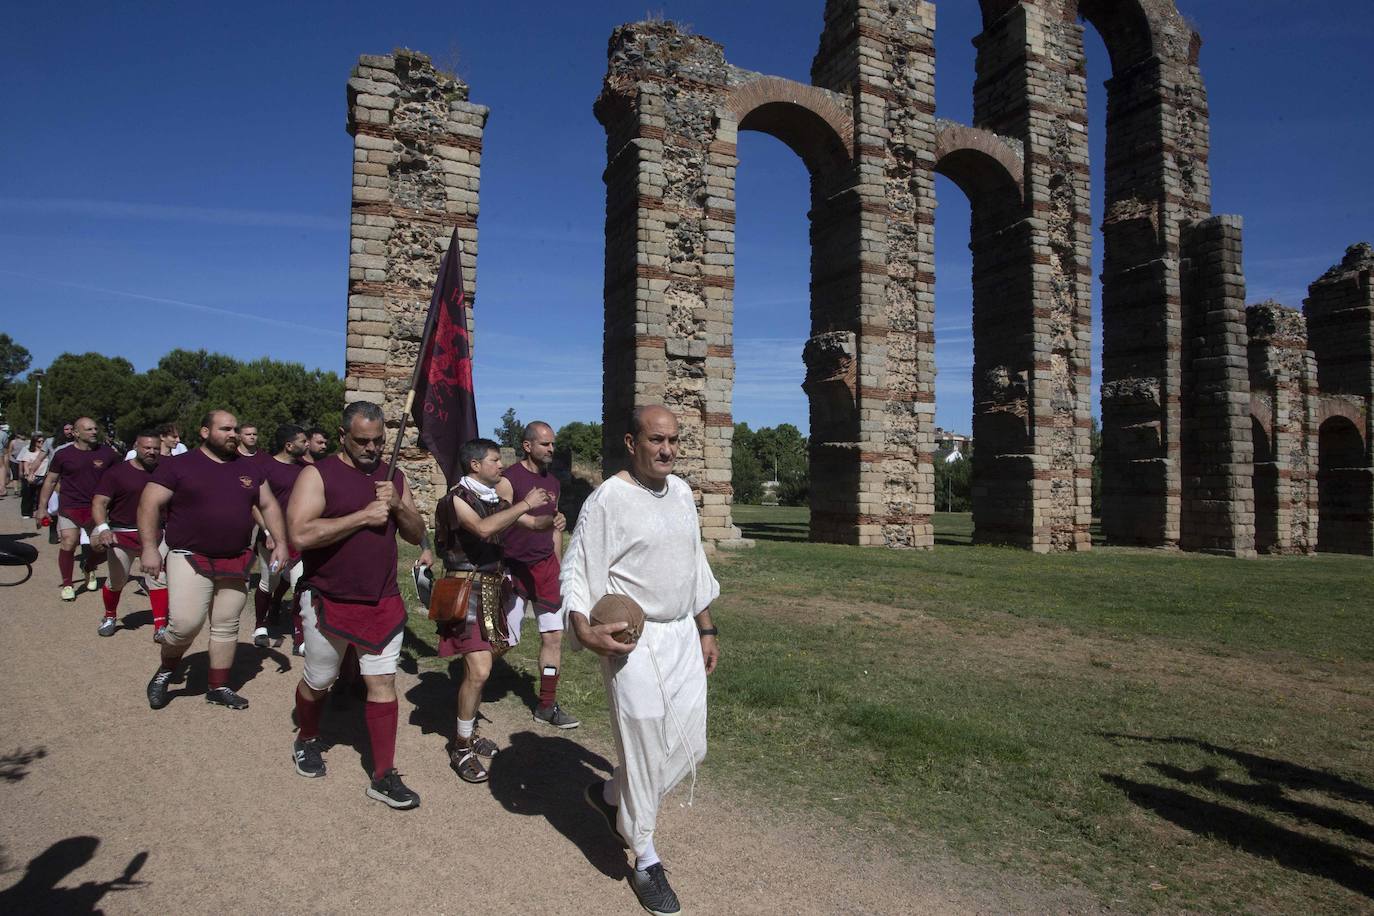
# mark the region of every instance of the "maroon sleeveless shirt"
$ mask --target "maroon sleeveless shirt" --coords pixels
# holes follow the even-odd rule
[[[376,604],[382,598],[399,595],[396,576],[398,556],[396,542],[397,526],[392,516],[384,527],[360,529],[343,539],[327,546],[303,551],[303,578],[323,596],[337,601]],[[325,495],[323,518],[340,518],[364,508],[376,499],[375,484],[386,480],[386,464],[381,461],[369,475],[347,464],[336,454],[316,462],[314,466],[323,480]],[[398,494],[404,491],[403,477],[399,475],[392,482]]]

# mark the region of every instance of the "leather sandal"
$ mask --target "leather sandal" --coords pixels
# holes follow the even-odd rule
[[[479,758],[476,751],[472,740],[456,739],[449,749],[449,753],[451,766],[460,778],[469,783],[481,783],[487,781],[489,777],[488,771]]]
[[[478,756],[490,759],[498,753],[499,747],[495,742],[478,734],[474,733],[472,740],[472,749]]]

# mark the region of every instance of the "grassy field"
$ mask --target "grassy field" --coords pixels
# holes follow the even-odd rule
[[[736,521],[757,546],[713,561],[724,592],[715,608],[724,658],[711,686],[711,753],[703,773],[802,818],[818,810],[901,851],[935,848],[996,873],[1034,875],[1047,884],[1080,889],[1113,908],[1141,911],[1355,912],[1374,906],[1374,686],[1374,606],[1371,561],[1345,557],[1229,559],[1126,549],[1054,556],[968,545],[972,526],[967,515],[937,516],[937,550],[902,552],[806,544],[806,510],[737,506]],[[583,652],[565,659],[562,698],[596,733],[604,733],[604,701],[594,660]],[[535,669],[532,640],[511,653],[502,691],[529,697]],[[411,649],[421,667],[431,667],[432,624],[416,619]]]

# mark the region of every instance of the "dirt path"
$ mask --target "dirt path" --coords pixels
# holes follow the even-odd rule
[[[204,704],[204,634],[187,655],[191,671],[162,711],[149,710],[143,688],[157,661],[147,600],[130,585],[119,608],[126,628],[106,640],[94,633],[102,610],[97,592],[66,605],[57,598],[55,549],[43,535],[26,539],[42,553],[29,583],[0,589],[0,912],[231,912],[239,908],[290,913],[639,913],[625,882],[626,857],[580,800],[581,787],[608,769],[612,748],[579,744],[579,732],[534,731],[526,708],[513,697],[485,706],[488,733],[509,749],[498,757],[489,786],[465,785],[448,769],[440,723],[450,695],[446,685],[404,674],[397,765],[424,802],[415,812],[394,812],[365,798],[359,750],[367,745],[359,704],[326,714],[328,778],[306,781],[290,765],[292,697],[301,659],[249,645],[251,614],[245,616],[234,681],[253,705],[241,714]],[[660,821],[659,844],[687,913],[937,913],[1060,910],[1079,904],[940,860],[900,861],[847,838],[833,823],[780,822],[751,799],[724,796],[712,788],[708,758],[692,809],[670,800]],[[13,497],[0,501],[0,534],[30,531]],[[0,568],[0,582],[15,582],[20,571]]]

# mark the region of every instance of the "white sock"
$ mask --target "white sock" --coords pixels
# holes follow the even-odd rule
[[[636,870],[643,871],[655,864],[659,864],[660,860],[651,839],[648,845],[643,853],[637,854],[636,861]]]
[[[459,718],[456,721],[456,729],[457,737],[462,738],[470,738],[474,733],[476,718],[466,720]]]

